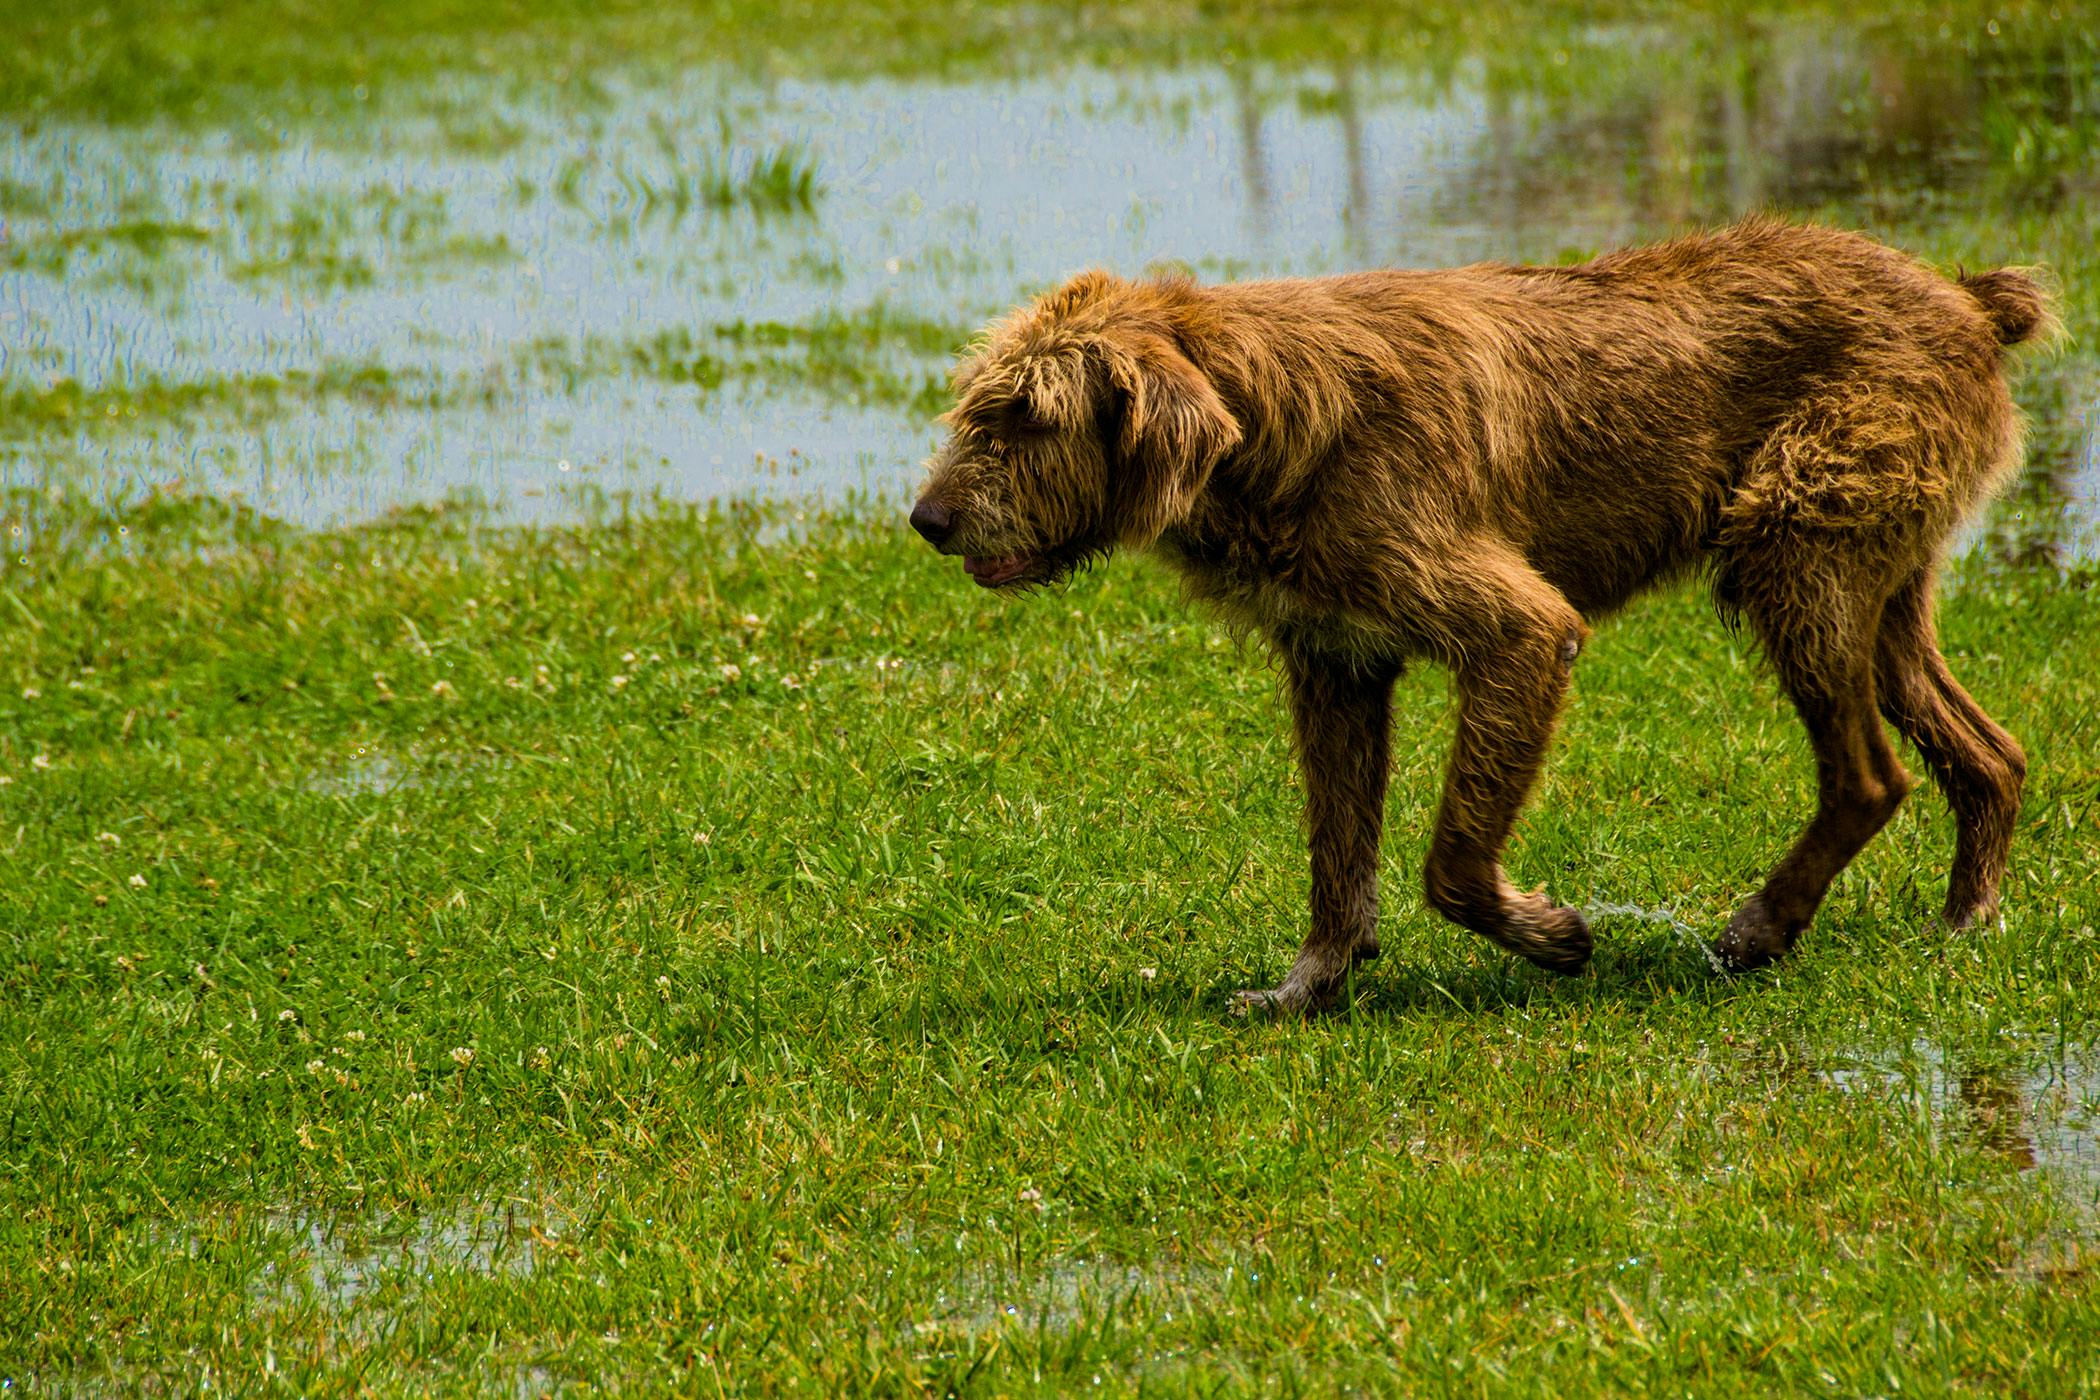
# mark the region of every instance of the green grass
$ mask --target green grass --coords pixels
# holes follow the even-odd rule
[[[313,371],[253,372],[173,380],[145,370],[129,381],[92,386],[62,375],[37,384],[0,385],[0,439],[68,431],[125,432],[156,422],[225,418],[253,422],[307,412],[329,402],[351,402],[365,409],[431,412],[473,404],[487,405],[542,386],[573,394],[587,383],[629,376],[713,392],[732,382],[779,392],[798,391],[836,400],[892,407],[929,418],[946,407],[948,363],[972,332],[964,325],[911,315],[879,303],[854,311],[828,310],[801,322],[724,321],[697,333],[681,329],[621,340],[605,337],[537,340],[516,349],[505,372],[450,374],[364,362],[330,362]]]
[[[893,407],[930,419],[948,406],[948,365],[974,331],[965,325],[907,313],[880,302],[852,311],[828,309],[800,322],[735,320],[692,331],[681,328],[623,340],[600,336],[535,341],[518,355],[521,372],[569,393],[587,382],[632,373],[660,383],[691,385],[706,394],[734,381],[779,391],[799,391],[844,401]]]
[[[512,138],[484,109],[463,111],[427,81],[470,73],[536,95],[590,93],[608,69],[676,78],[701,65],[724,65],[761,77],[1026,76],[1074,64],[1167,66],[1245,60],[1292,65],[1399,64],[1433,87],[1472,69],[1490,86],[1547,92],[1586,84],[1585,68],[1609,54],[1613,29],[1636,31],[1683,21],[1684,7],[1655,0],[1415,0],[1402,9],[1355,0],[1308,0],[1281,6],[1230,0],[1198,7],[956,0],[901,7],[887,0],[821,5],[728,0],[690,8],[617,0],[580,7],[561,0],[398,0],[384,4],[307,0],[294,10],[253,0],[53,6],[38,0],[0,0],[0,22],[16,41],[0,50],[0,112],[28,121],[80,116],[122,125],[228,123],[266,133],[275,120],[333,123],[400,104],[432,111],[471,148],[500,149]],[[2035,0],[1874,0],[1842,5],[1825,0],[1711,0],[1700,8],[1704,36],[1781,32],[1836,21],[1926,53],[2003,51],[2078,26],[2075,7]]]
[[[666,295],[761,291],[782,265],[836,302],[800,319],[712,320],[489,343],[486,375],[316,354],[186,378],[136,355],[106,384],[38,332],[0,399],[25,490],[0,505],[0,1393],[1180,1393],[2065,1395],[2100,1389],[2100,1062],[2091,1007],[2100,961],[2100,572],[2056,569],[2063,492],[2088,448],[2100,298],[2091,179],[2094,34],[2069,5],[1713,5],[1692,21],[1646,4],[1120,7],[543,4],[0,4],[0,111],[20,131],[130,128],[0,178],[0,270],[168,302],[215,273],[289,306],[420,287],[441,334],[448,289],[536,267],[540,219],[583,216],[614,257],[647,257],[646,222],[676,227]],[[2070,350],[2022,367],[2031,468],[1942,609],[1952,666],[2034,758],[2002,927],[1949,936],[1932,928],[1953,846],[1944,804],[1923,788],[1843,878],[1798,954],[1769,974],[1720,979],[1700,951],[1805,820],[1814,796],[1806,745],[1776,688],[1694,591],[1656,597],[1598,630],[1510,869],[1593,914],[1600,954],[1584,978],[1554,981],[1426,914],[1416,886],[1451,723],[1445,679],[1426,668],[1403,682],[1385,869],[1385,948],[1341,1017],[1287,1026],[1234,1020],[1229,994],[1279,977],[1303,932],[1306,874],[1297,782],[1273,672],[1132,559],[1030,600],[989,599],[876,508],[583,502],[581,525],[518,529],[463,501],[308,534],[225,502],[37,473],[62,447],[164,422],[289,420],[324,406],[430,416],[597,383],[761,387],[932,414],[945,368],[1004,236],[930,242],[836,226],[793,94],[753,111],[692,88],[716,130],[602,141],[621,94],[653,81],[1050,75],[1071,64],[1246,66],[1308,112],[1450,86],[1528,115],[1526,255],[1578,257],[1600,207],[1659,235],[1732,207],[1724,113],[1750,73],[1785,73],[1827,31],[1872,58],[1858,189],[1790,212],[1868,228],[1943,265],[2045,262],[2062,281]],[[376,158],[379,175],[294,187],[298,163],[186,184],[161,159],[186,142]],[[472,187],[396,187],[394,162],[505,160],[512,235],[463,227]],[[1875,104],[1946,89],[1958,161],[1926,160]],[[846,282],[891,251],[948,290],[865,304]]]
[[[1384,898],[1388,956],[1361,976],[1350,1014],[1307,1025],[1243,1024],[1225,1010],[1230,990],[1277,977],[1301,934],[1305,874],[1294,777],[1273,674],[1184,606],[1156,566],[1124,560],[1047,597],[990,600],[880,516],[661,507],[548,531],[493,529],[470,507],[410,511],[344,533],[302,534],[215,503],[154,498],[118,515],[37,497],[7,507],[0,696],[0,1372],[31,1390],[473,1391],[562,1386],[740,1392],[1189,1392],[2067,1394],[2099,1384],[2093,1166],[2027,1173],[2006,1146],[2026,1112],[1970,1089],[2087,1043],[2100,958],[2100,598],[2091,575],[1972,573],[1943,608],[1953,667],[2035,756],[2002,928],[1950,937],[1930,926],[1952,845],[1945,809],[1923,790],[1839,883],[1810,937],[1776,973],[1720,979],[1698,950],[1801,822],[1813,795],[1805,746],[1774,687],[1692,593],[1655,598],[1602,629],[1585,655],[1549,777],[1513,848],[1513,877],[1581,904],[1670,912],[1600,918],[1595,969],[1554,981],[1425,915],[1414,884],[1449,724],[1444,680],[1425,670],[1403,684]],[[1960,1096],[1922,1090],[1932,1063],[1965,1080]]]

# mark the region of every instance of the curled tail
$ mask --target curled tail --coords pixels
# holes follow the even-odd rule
[[[2009,347],[2041,337],[2053,337],[2060,329],[2052,308],[2050,295],[2029,271],[2010,267],[1959,277],[1958,283],[1979,305],[1993,325],[2000,344]]]

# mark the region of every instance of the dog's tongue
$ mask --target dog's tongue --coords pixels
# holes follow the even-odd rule
[[[965,556],[964,563],[965,571],[981,586],[994,587],[1009,581],[1020,574],[1026,563],[1026,557],[1017,554],[992,558],[977,556]]]

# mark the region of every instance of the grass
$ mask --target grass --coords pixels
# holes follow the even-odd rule
[[[2061,559],[2063,499],[2088,451],[2100,285],[2091,180],[2093,37],[2069,6],[1715,6],[1691,22],[1643,5],[1306,5],[1153,10],[999,4],[835,7],[486,4],[0,4],[0,113],[42,152],[0,178],[0,273],[24,272],[29,344],[0,401],[26,489],[0,499],[0,1390],[35,1393],[721,1393],[2076,1394],[2100,1389],[2100,1065],[2091,1000],[2100,964],[2100,571]],[[1385,947],[1343,1016],[1306,1025],[1235,1021],[1230,992],[1278,978],[1303,931],[1306,874],[1296,781],[1274,675],[1133,559],[1031,600],[989,600],[874,506],[571,500],[578,524],[521,528],[460,500],[308,533],[219,500],[37,474],[64,434],[126,461],[116,435],[158,422],[289,420],[324,405],[428,416],[604,384],[756,386],[928,415],[998,260],[1027,266],[1029,229],[913,246],[911,227],[837,228],[864,173],[838,164],[826,204],[792,80],[1241,62],[1305,111],[1354,120],[1355,95],[1455,86],[1523,114],[1513,156],[1536,256],[1582,256],[1599,218],[1659,234],[1734,207],[1727,115],[1754,73],[1794,74],[1818,25],[1860,40],[1879,94],[1834,130],[1865,142],[1853,185],[1801,185],[1791,212],[1864,227],[1946,265],[2045,262],[2062,279],[2071,349],[2022,370],[2031,470],[1942,608],[1952,666],[2035,758],[2003,926],[1951,937],[1932,928],[1953,841],[1943,804],[1923,789],[1844,877],[1798,954],[1770,974],[1719,979],[1700,950],[1803,822],[1814,796],[1807,750],[1777,689],[1693,591],[1661,595],[1598,629],[1511,872],[1592,912],[1601,951],[1586,977],[1554,981],[1426,914],[1416,883],[1451,722],[1445,681],[1427,668],[1403,682],[1385,872]],[[92,327],[128,324],[97,292],[215,293],[337,322],[418,290],[416,334],[346,358],[325,329],[306,371],[230,355],[188,379],[139,350],[98,379]],[[422,371],[475,293],[542,269],[560,220],[589,224],[600,256],[659,269],[625,331],[528,319]],[[602,124],[641,84],[702,74],[784,94],[695,139],[680,124],[728,99],[682,96],[631,143]],[[1905,93],[1946,106],[1955,160],[1913,159]],[[782,268],[835,303],[796,320],[747,314]],[[242,175],[186,180],[163,156],[229,150]],[[887,258],[935,283],[846,287]],[[477,187],[516,206],[505,233],[482,231]],[[458,182],[386,174],[436,150]]]
[[[589,380],[633,373],[657,382],[693,386],[706,394],[734,381],[776,390],[812,393],[840,401],[893,407],[929,419],[947,407],[947,368],[973,331],[966,325],[908,313],[880,301],[852,311],[828,309],[799,322],[732,320],[696,332],[678,328],[620,341],[605,336],[535,341],[519,357],[524,372],[569,393]]]
[[[1277,976],[1299,936],[1305,876],[1294,779],[1272,674],[1183,606],[1156,567],[1124,560],[1049,597],[989,601],[878,514],[608,507],[574,529],[495,530],[468,506],[412,510],[343,533],[303,534],[213,502],[155,496],[120,514],[38,497],[7,508],[0,677],[0,1143],[0,1373],[39,1389],[409,1391],[559,1388],[1014,1393],[1387,1389],[1409,1393],[2072,1393],[2099,1383],[2092,1153],[2031,1172],[2006,1144],[2068,1107],[1974,1093],[2084,1045],[2100,958],[2100,597],[2091,574],[1974,573],[1946,601],[1942,628],[1955,669],[2036,755],[2003,927],[1950,938],[1929,926],[1952,845],[1944,809],[1924,791],[1843,879],[1799,953],[1774,974],[1718,979],[1697,949],[1791,835],[1812,798],[1806,750],[1775,689],[1693,594],[1659,597],[1603,628],[1585,656],[1550,776],[1514,848],[1513,875],[1608,915],[1591,974],[1552,981],[1425,915],[1413,885],[1449,720],[1438,675],[1405,682],[1387,864],[1387,948],[1345,1017],[1304,1025],[1241,1024],[1225,1012],[1230,990]],[[1962,1080],[1961,1095],[1923,1092],[1929,1063]]]
[[[0,0],[0,22],[17,41],[0,52],[0,111],[29,122],[78,116],[125,125],[233,122],[262,132],[283,119],[326,126],[403,103],[464,126],[473,145],[487,141],[487,112],[461,113],[428,87],[430,77],[473,73],[541,93],[587,88],[608,68],[673,77],[706,63],[765,77],[1016,76],[1077,63],[1159,66],[1252,60],[1289,65],[1399,63],[1434,87],[1474,66],[1487,84],[1539,90],[1580,83],[1587,62],[1610,48],[1610,31],[1676,22],[1684,10],[1652,0],[1415,1],[1398,22],[1389,7],[1352,0],[1323,0],[1280,6],[1232,0],[1191,12],[1169,7],[961,0],[907,7],[880,0],[817,7],[732,0],[690,9],[619,0],[582,8],[556,0],[419,0],[375,6],[343,0],[309,0],[294,13],[256,0],[154,4],[127,0],[86,8]],[[1728,0],[1701,7],[1707,34],[1777,32],[1834,19],[1916,49],[1972,55],[2079,28],[2074,8],[2038,0],[1873,0],[1848,6],[1813,0],[1754,3]]]
[[[246,422],[301,413],[330,402],[352,402],[366,409],[427,412],[500,402],[544,385],[571,394],[590,381],[631,376],[713,392],[732,382],[895,408],[930,418],[946,406],[946,366],[972,332],[963,325],[905,313],[879,302],[854,311],[827,310],[801,322],[724,321],[698,333],[679,329],[631,338],[543,339],[519,348],[502,372],[450,374],[364,362],[329,362],[312,371],[254,372],[171,380],[144,370],[125,382],[89,385],[64,375],[37,383],[0,384],[0,440],[66,431],[120,432],[159,422],[231,417]]]
[[[428,373],[390,369],[375,363],[337,362],[313,371],[229,374],[169,380],[147,372],[121,383],[86,385],[70,377],[58,377],[43,384],[0,386],[0,439],[61,431],[127,431],[140,422],[179,421],[212,414],[250,421],[336,400],[349,400],[370,408],[407,407],[426,409],[463,401],[467,391]]]

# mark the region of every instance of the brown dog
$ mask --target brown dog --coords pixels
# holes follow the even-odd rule
[[[1586,625],[1656,582],[1705,566],[1726,615],[1748,622],[1809,730],[1819,776],[1815,819],[1722,934],[1714,951],[1730,968],[1756,968],[1787,951],[1842,868],[1885,823],[1912,784],[1876,719],[1877,708],[1916,746],[1952,805],[1960,830],[1944,918],[1959,927],[1994,912],[2024,777],[2023,751],[1953,680],[1934,642],[1933,578],[1946,537],[2015,468],[2022,429],[2004,383],[2003,352],[2050,326],[2046,297],[2012,269],[1951,280],[1853,233],[1758,220],[1569,267],[1474,266],[1216,286],[1085,274],[998,324],[956,370],[950,441],[934,458],[911,524],[989,589],[1044,584],[1117,547],[1152,547],[1227,616],[1264,632],[1285,668],[1307,791],[1312,873],[1310,934],[1285,981],[1242,1002],[1292,1012],[1330,1003],[1354,961],[1377,955],[1377,880],[1393,682],[1406,660],[1427,655],[1454,669],[1460,699],[1457,739],[1425,869],[1428,900],[1450,918],[1544,967],[1572,974],[1588,962],[1592,938],[1578,913],[1510,886],[1498,858],[1541,763]]]

